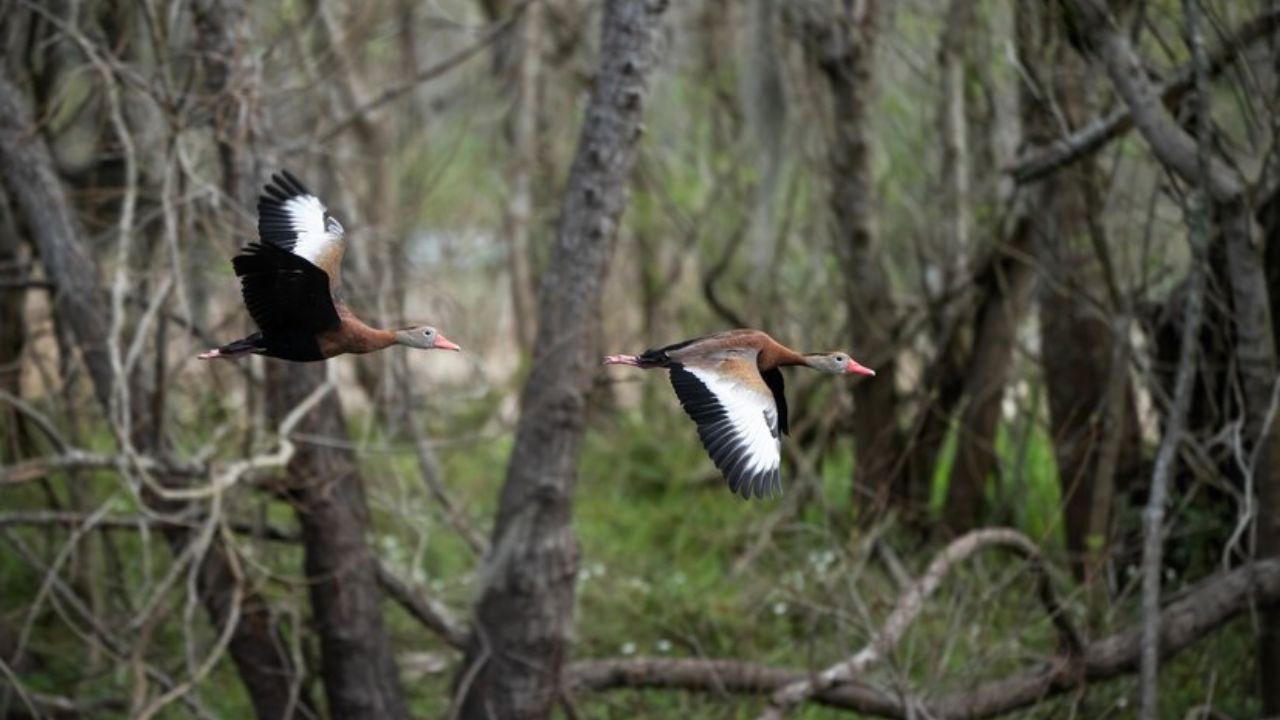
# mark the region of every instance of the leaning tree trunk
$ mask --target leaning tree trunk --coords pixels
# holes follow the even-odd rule
[[[654,65],[657,21],[664,3],[647,0],[610,0],[605,4],[600,61],[566,190],[555,241],[539,294],[539,325],[531,372],[522,394],[520,422],[496,518],[491,551],[486,561],[473,631],[457,684],[464,718],[545,718],[550,714],[557,691],[572,622],[578,549],[570,520],[579,443],[584,429],[587,398],[598,363],[594,358],[603,286],[616,243],[617,226],[627,201],[626,181],[635,159],[648,76]]]

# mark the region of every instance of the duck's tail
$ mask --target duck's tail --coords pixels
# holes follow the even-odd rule
[[[671,361],[664,350],[649,350],[637,355],[613,355],[604,357],[604,365],[623,365],[645,369],[660,367],[668,367]]]
[[[197,357],[202,360],[219,359],[231,359],[248,354],[259,353],[265,350],[261,333],[254,334],[219,347],[200,353]]]

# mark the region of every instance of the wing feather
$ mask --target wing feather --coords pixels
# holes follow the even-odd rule
[[[770,496],[781,492],[779,426],[779,416],[772,397],[761,379],[758,388],[737,380],[744,374],[746,359],[732,358],[720,361],[715,368],[674,364],[670,366],[670,381],[686,413],[696,423],[700,439],[716,467],[722,472],[731,490],[745,498]],[[760,379],[752,360],[749,364],[752,375]]]
[[[335,283],[345,249],[345,235],[341,224],[327,212],[325,205],[287,170],[272,176],[272,181],[265,186],[258,204],[258,230],[260,241],[297,255],[325,271]]]
[[[780,369],[775,367],[761,372],[761,376],[773,396],[777,412],[779,429],[784,435],[789,433],[789,427],[788,408],[786,403],[784,378]]]
[[[271,244],[252,243],[233,259],[233,267],[241,282],[243,298],[248,312],[265,336],[293,333],[314,334],[337,327],[340,322],[329,288],[329,278],[325,272],[303,258]]]

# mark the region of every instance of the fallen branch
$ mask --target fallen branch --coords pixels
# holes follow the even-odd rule
[[[579,661],[566,668],[566,682],[570,692],[596,692],[628,688],[652,688],[684,690],[722,695],[745,694],[755,695],[772,693],[781,688],[812,676],[804,669],[777,667],[745,661],[722,659],[676,659],[639,657],[635,658]],[[898,697],[864,682],[859,680],[817,692],[812,698],[816,702],[869,715],[887,718],[902,718],[906,716],[905,706]]]
[[[947,709],[937,717],[990,718],[1036,704],[1047,697],[1076,689],[1080,685],[1109,679],[1136,672],[1140,654],[1141,625],[1141,620],[1120,632],[1089,644],[1083,652],[1081,667],[1072,667],[1065,657],[1059,656],[1041,667],[1003,679],[982,684],[971,690],[944,698],[931,706]],[[1161,659],[1168,659],[1239,615],[1263,605],[1280,600],[1280,560],[1269,559],[1255,562],[1232,571],[1215,575],[1202,581],[1178,599],[1166,605],[1161,611],[1159,648]]]
[[[1060,641],[1070,655],[1077,654],[1082,646],[1081,640],[1053,593],[1048,575],[1038,549],[1026,536],[1014,530],[1002,528],[974,530],[953,541],[931,562],[926,572],[901,595],[892,613],[868,644],[857,653],[811,677],[796,681],[777,690],[770,699],[770,704],[760,716],[760,720],[779,720],[793,708],[813,695],[852,680],[884,657],[894,648],[923,608],[925,601],[933,594],[956,565],[985,548],[999,546],[1011,548],[1029,560],[1039,579],[1040,595],[1052,620],[1059,631]]]
[[[1062,652],[1034,668],[929,701],[916,694],[881,690],[860,677],[816,692],[806,700],[891,720],[920,717],[978,720],[997,717],[1096,682],[1106,681],[1135,672],[1139,663],[1141,622],[1085,646],[1077,656]],[[770,694],[813,675],[804,669],[774,667],[734,660],[639,658],[578,661],[566,668],[565,682],[568,692],[599,692],[616,689],[668,688],[719,694]],[[1280,560],[1262,560],[1203,580],[1161,611],[1159,648],[1163,659],[1173,656],[1255,606],[1280,601]]]

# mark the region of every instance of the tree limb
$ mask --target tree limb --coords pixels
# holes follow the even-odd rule
[[[1037,148],[1035,154],[1022,159],[1008,171],[1017,183],[1024,184],[1038,180],[1100,149],[1133,127],[1133,115],[1127,103],[1103,117],[1098,118],[1048,145]],[[1245,48],[1272,35],[1280,26],[1280,8],[1264,13],[1244,23],[1224,41],[1208,53],[1206,70],[1210,77],[1218,76],[1233,64],[1240,56]],[[1189,62],[1176,70],[1173,77],[1156,88],[1155,93],[1165,107],[1172,108],[1178,105],[1194,87],[1194,64]]]
[[[466,627],[456,619],[448,608],[397,576],[384,563],[379,562],[376,569],[378,583],[385,593],[399,604],[413,617],[456,649],[465,650],[467,639]]]
[[[1038,576],[1040,595],[1060,635],[1060,641],[1069,656],[1075,656],[1083,646],[1080,638],[1053,593],[1048,575],[1038,549],[1028,538],[1013,529],[993,528],[972,531],[954,541],[935,557],[924,574],[901,595],[888,619],[874,634],[870,642],[857,653],[811,677],[788,684],[774,692],[769,705],[760,716],[760,720],[779,720],[793,708],[815,694],[850,681],[883,658],[894,648],[923,608],[925,602],[938,588],[954,567],[979,551],[992,546],[1009,547],[1029,560]]]
[[[1125,34],[1119,28],[1103,0],[1065,0],[1065,4],[1090,44],[1089,51],[1102,63],[1116,90],[1129,110],[1133,121],[1160,162],[1188,182],[1196,183],[1201,170],[1197,143],[1166,111],[1156,90],[1147,76],[1144,65]],[[1217,158],[1209,157],[1207,163],[1207,174],[1203,179],[1210,196],[1218,203],[1235,203],[1244,191],[1244,184],[1234,171]]]
[[[349,127],[359,122],[370,113],[397,99],[420,85],[443,75],[462,64],[479,53],[503,35],[521,15],[529,0],[517,4],[508,17],[495,23],[476,41],[437,63],[422,69],[402,82],[387,88],[374,98],[353,110],[350,114],[317,133],[315,137],[286,150],[284,154],[326,143]]]
[[[93,518],[84,512],[52,510],[20,511],[0,513],[0,528],[8,526],[58,526],[74,529],[90,524],[91,518],[93,528],[109,530],[138,530],[158,526],[171,526],[193,530],[200,529],[209,519],[205,517],[186,518],[155,515],[118,515]],[[236,533],[282,543],[298,543],[302,539],[295,533],[274,525],[258,525],[246,522],[228,522],[229,529]]]
[[[807,698],[813,702],[892,720],[914,717],[975,720],[996,717],[1040,703],[1049,698],[1078,689],[1083,684],[1106,681],[1135,672],[1139,663],[1141,626],[1137,624],[1085,646],[1076,658],[1062,652],[1036,667],[928,701],[914,695],[902,700],[899,693],[878,689],[859,677],[823,690]],[[571,692],[599,692],[617,689],[667,688],[719,694],[760,694],[774,692],[813,675],[804,669],[775,667],[733,660],[641,658],[578,661],[566,669],[566,688]],[[1280,560],[1268,559],[1208,578],[1162,609],[1159,647],[1163,658],[1170,658],[1253,607],[1280,600]]]

